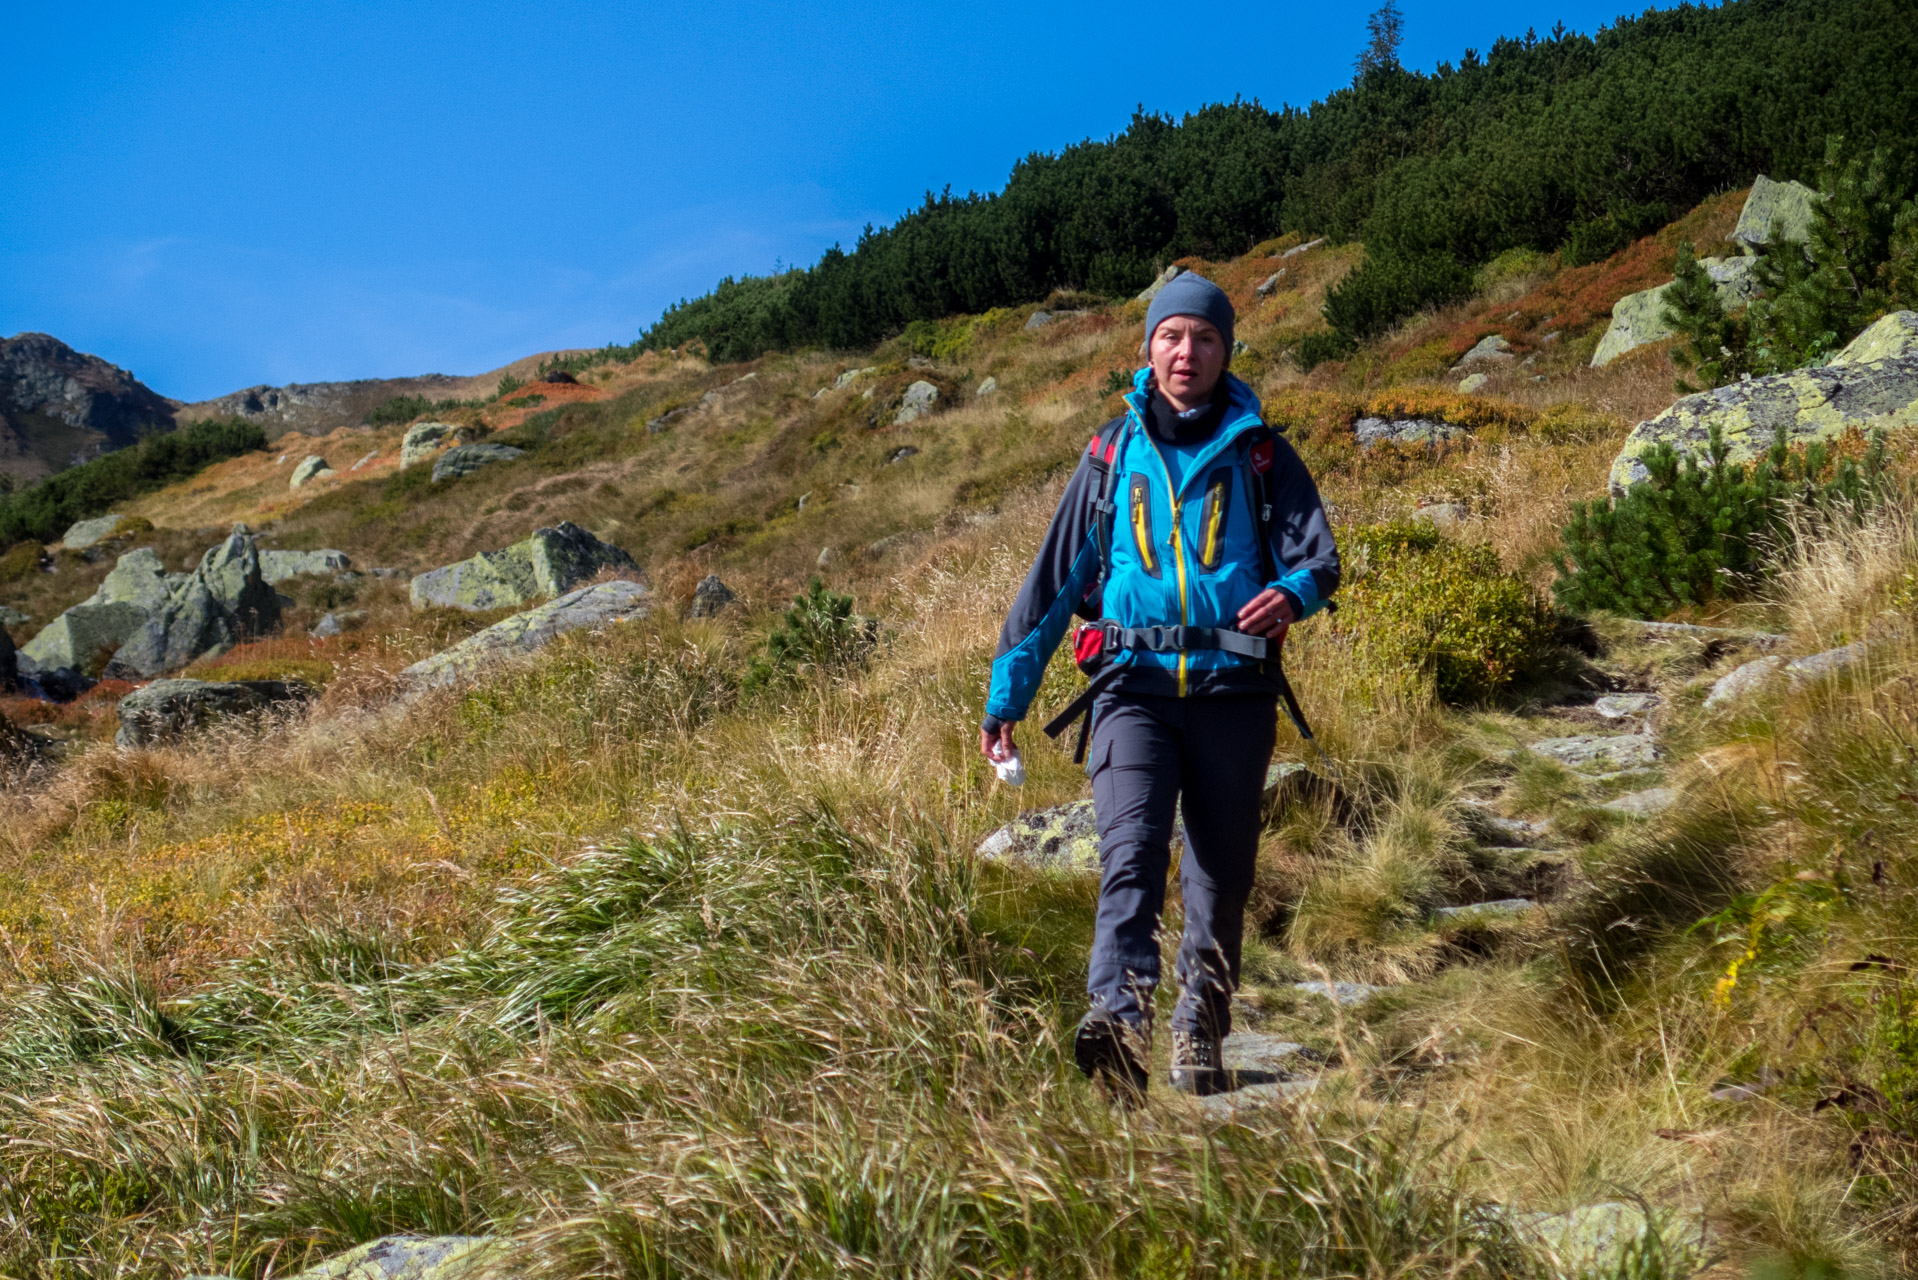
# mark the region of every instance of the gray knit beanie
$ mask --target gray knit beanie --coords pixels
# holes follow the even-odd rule
[[[1165,320],[1175,316],[1192,316],[1206,320],[1219,331],[1225,347],[1227,365],[1232,354],[1235,311],[1227,295],[1216,284],[1193,272],[1184,272],[1164,285],[1149,304],[1145,325],[1147,347],[1157,327]]]

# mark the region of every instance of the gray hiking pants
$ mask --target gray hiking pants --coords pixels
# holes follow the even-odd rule
[[[1245,906],[1251,889],[1260,830],[1263,783],[1276,737],[1276,700],[1269,696],[1166,697],[1108,692],[1097,698],[1088,758],[1100,841],[1102,877],[1088,981],[1090,999],[1134,1025],[1143,1021],[1160,978],[1161,960],[1157,934],[1165,901],[1175,803],[1182,800],[1186,847],[1180,863],[1185,929],[1175,965],[1181,992],[1173,1017],[1173,1029],[1222,1036],[1230,1031],[1230,997],[1238,982]]]

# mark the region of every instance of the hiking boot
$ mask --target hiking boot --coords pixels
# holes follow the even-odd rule
[[[1074,1041],[1075,1061],[1081,1072],[1112,1101],[1129,1107],[1143,1102],[1148,1085],[1151,1035],[1149,1026],[1133,1026],[1103,1008],[1094,1008],[1079,1022]]]
[[[1203,1033],[1174,1030],[1169,1078],[1169,1083],[1174,1090],[1194,1096],[1209,1096],[1226,1091],[1226,1073],[1223,1067],[1221,1040]]]

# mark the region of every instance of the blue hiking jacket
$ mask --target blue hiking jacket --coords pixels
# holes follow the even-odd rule
[[[1136,627],[1179,625],[1232,628],[1240,608],[1269,586],[1288,593],[1301,620],[1318,611],[1338,587],[1340,573],[1337,549],[1315,485],[1296,453],[1282,437],[1264,429],[1259,400],[1247,385],[1227,372],[1228,407],[1212,435],[1185,446],[1154,440],[1144,425],[1152,383],[1150,368],[1137,371],[1125,414],[1103,427],[1076,468],[999,639],[986,706],[988,729],[1000,721],[1022,720],[1073,615]],[[1276,684],[1261,663],[1216,649],[1161,653],[1133,649],[1112,658],[1121,668],[1108,687],[1120,691],[1182,697],[1275,692]],[[1092,456],[1110,439],[1114,480],[1110,574],[1103,583],[1092,509],[1101,479]],[[1254,443],[1272,442],[1271,562],[1278,576],[1266,581],[1250,456]],[[1175,472],[1184,477],[1175,493],[1169,478]],[[1166,465],[1171,451],[1181,454],[1172,468]]]

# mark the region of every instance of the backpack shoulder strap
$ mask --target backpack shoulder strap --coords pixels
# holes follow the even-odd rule
[[[1128,420],[1127,416],[1122,415],[1101,428],[1092,438],[1088,448],[1088,463],[1099,476],[1099,486],[1092,504],[1092,532],[1099,551],[1101,581],[1110,576],[1112,531],[1116,506],[1112,498],[1116,483],[1118,446]]]
[[[1245,434],[1247,467],[1257,520],[1259,551],[1263,583],[1274,581],[1278,575],[1271,539],[1277,455],[1276,434],[1273,429],[1263,424]]]

